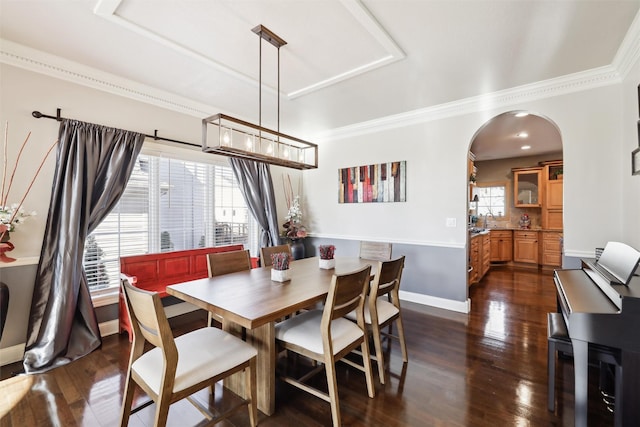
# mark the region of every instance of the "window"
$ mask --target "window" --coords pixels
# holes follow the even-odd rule
[[[257,226],[248,210],[230,167],[141,154],[138,158],[127,187],[117,206],[87,239],[85,247],[84,264],[90,289],[93,295],[108,293],[119,286],[119,257],[125,256],[190,249],[231,244],[243,244],[254,253],[258,251]]]
[[[502,184],[498,185],[494,184],[489,185],[485,184],[478,184],[477,189],[478,198],[477,213],[479,215],[486,216],[487,214],[496,218],[506,216],[506,185]]]

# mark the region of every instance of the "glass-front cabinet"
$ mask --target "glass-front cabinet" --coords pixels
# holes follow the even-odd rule
[[[535,168],[525,168],[513,169],[514,195],[514,207],[540,207],[542,198],[541,191],[541,177],[542,168],[537,167]]]

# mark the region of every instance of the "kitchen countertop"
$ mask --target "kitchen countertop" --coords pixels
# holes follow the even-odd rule
[[[492,227],[487,229],[481,228],[473,228],[469,229],[469,236],[473,237],[486,234],[492,231],[526,231],[547,232],[563,232],[563,230],[553,229],[548,229],[536,228],[536,227],[528,229],[524,229],[517,227]]]

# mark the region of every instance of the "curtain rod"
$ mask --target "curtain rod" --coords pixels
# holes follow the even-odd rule
[[[161,137],[157,135],[158,131],[154,129],[154,135],[145,134],[144,133],[145,137],[152,138],[155,140],[159,140],[171,142],[179,144],[191,146],[196,147],[202,147],[202,145],[178,140]],[[44,118],[53,119],[57,121],[61,121],[65,119],[64,117],[61,117],[61,109],[57,108],[56,116],[45,115],[38,111],[33,111],[32,116],[36,118]]]

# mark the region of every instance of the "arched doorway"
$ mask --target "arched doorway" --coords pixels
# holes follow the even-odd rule
[[[562,198],[563,158],[561,134],[556,124],[548,118],[536,113],[520,110],[514,110],[497,115],[480,127],[470,142],[468,169],[468,215],[469,235],[468,250],[469,286],[481,281],[493,265],[521,265],[525,267],[556,266],[561,265],[562,239]],[[530,231],[528,235],[520,232],[526,225]],[[528,241],[521,240],[523,236],[529,237]]]

